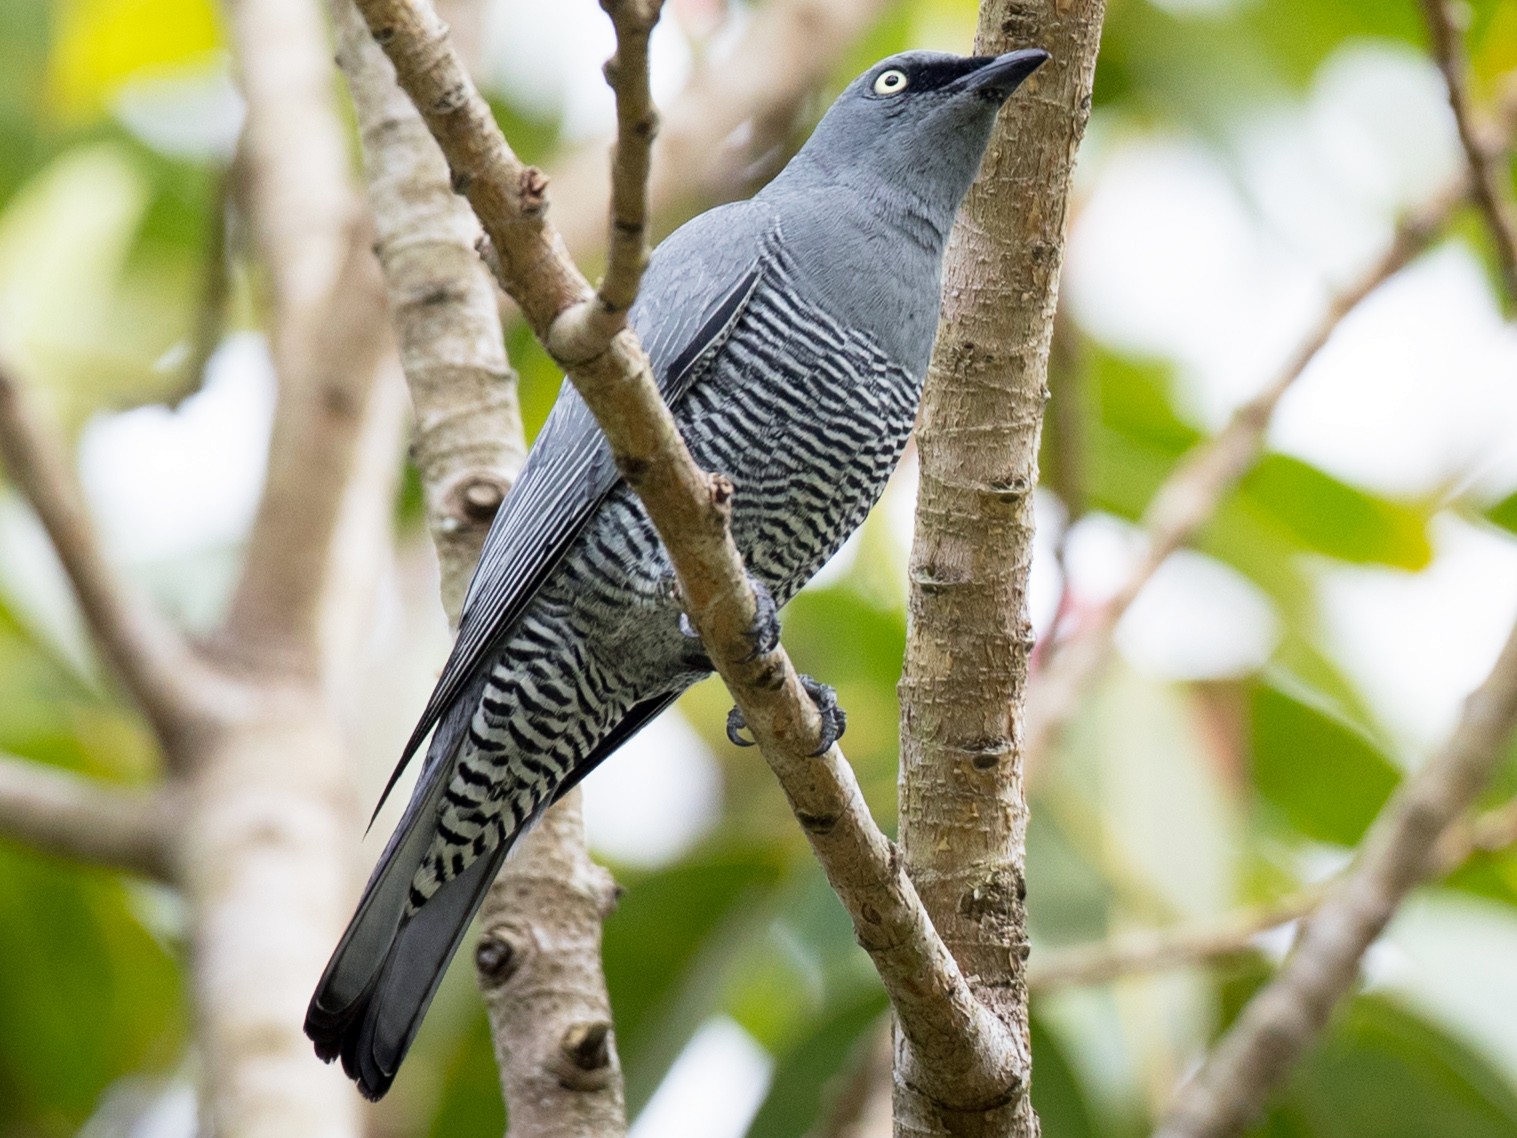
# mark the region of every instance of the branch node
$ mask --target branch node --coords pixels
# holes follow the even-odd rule
[[[491,988],[498,987],[509,981],[520,970],[525,953],[517,949],[504,933],[498,931],[484,935],[476,946],[475,957],[476,970],[482,987]]]
[[[730,478],[722,473],[710,473],[708,477],[708,501],[715,514],[714,522],[724,528],[730,520],[731,506],[735,488]]]
[[[552,321],[548,329],[545,344],[553,358],[569,373],[582,373],[610,350],[614,339],[627,327],[625,310],[613,308],[595,294],[582,297],[565,307]]]
[[[578,1069],[589,1072],[605,1068],[610,1062],[609,1041],[611,1026],[606,1020],[573,1025],[564,1036],[562,1047],[565,1055]]]
[[[527,166],[520,172],[518,186],[518,208],[523,217],[534,218],[542,214],[546,205],[546,194],[550,179],[539,167]]]
[[[443,495],[443,525],[450,533],[468,527],[489,527],[509,490],[509,483],[498,473],[483,468],[464,472]]]
[[[839,815],[832,814],[813,815],[800,810],[796,815],[798,821],[804,829],[810,833],[818,835],[825,835],[831,833],[839,821]]]

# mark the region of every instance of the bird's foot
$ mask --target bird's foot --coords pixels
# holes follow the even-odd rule
[[[687,642],[682,658],[683,663],[693,671],[709,672],[715,669],[705,649],[701,638],[684,609],[684,599],[676,576],[672,573],[667,573],[662,580],[662,586],[678,609],[677,629]]]
[[[755,614],[753,622],[746,634],[752,649],[743,662],[750,662],[773,651],[779,645],[781,628],[778,613],[778,607],[772,594],[764,583],[750,573],[747,578],[755,596]]]
[[[812,757],[822,756],[842,737],[846,729],[847,719],[846,713],[838,703],[835,689],[805,674],[799,674],[799,679],[803,688],[813,700],[821,720],[821,731],[818,748],[812,753]],[[737,746],[746,747],[755,745],[755,740],[744,737],[742,733],[747,729],[746,721],[740,709],[734,706],[728,714],[726,728],[727,738]]]
[[[747,664],[772,651],[778,646],[780,638],[780,624],[777,604],[767,586],[760,580],[750,574],[748,580],[755,597],[756,606],[754,619],[745,636],[750,645],[750,652],[741,660]],[[701,638],[683,607],[683,601],[676,578],[670,573],[665,579],[667,592],[681,607],[678,618],[678,629],[685,638],[699,643]],[[708,669],[712,666],[708,658],[703,650],[698,653]]]

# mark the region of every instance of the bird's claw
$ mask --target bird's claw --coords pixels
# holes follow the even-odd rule
[[[772,651],[778,646],[780,638],[780,624],[777,605],[767,586],[756,577],[749,575],[749,583],[755,598],[755,613],[753,621],[745,635],[750,645],[750,652],[742,658],[741,663],[749,663]],[[700,645],[701,637],[683,607],[684,603],[675,575],[667,574],[665,585],[669,595],[680,609],[677,619],[678,630],[683,637]],[[702,648],[692,654],[692,659],[699,659],[707,669],[711,667],[709,658]],[[734,732],[742,728],[729,726],[729,738],[739,745],[753,745],[739,741]]]
[[[798,678],[816,706],[821,722],[821,729],[818,748],[812,752],[812,757],[818,757],[826,753],[845,734],[847,723],[846,711],[838,704],[835,688],[802,673]]]
[[[744,663],[751,662],[772,651],[778,646],[780,638],[780,622],[778,616],[778,607],[771,593],[761,580],[749,574],[749,582],[755,597],[755,616],[747,635],[753,648],[744,659]]]
[[[746,721],[741,709],[735,706],[728,713],[726,724],[726,735],[730,742],[739,747],[750,747],[756,745],[756,740],[746,738],[741,734],[747,727]]]
[[[800,674],[798,678],[803,688],[812,699],[821,721],[821,728],[818,748],[811,753],[814,758],[826,753],[845,734],[847,722],[846,713],[838,703],[835,689],[805,674]],[[755,745],[755,740],[744,737],[741,733],[747,729],[746,719],[740,709],[735,706],[729,711],[726,724],[726,735],[735,746],[748,747]]]

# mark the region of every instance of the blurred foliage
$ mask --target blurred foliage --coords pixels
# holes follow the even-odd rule
[[[1263,665],[1210,683],[1183,683],[1120,666],[1094,696],[1036,784],[1028,870],[1035,951],[1275,899],[1337,867],[1426,746],[1397,732],[1395,709],[1377,705],[1346,671],[1323,614],[1322,576],[1348,568],[1424,574],[1437,560],[1437,525],[1476,517],[1498,541],[1517,535],[1517,487],[1402,501],[1282,453],[1267,453],[1204,529],[1196,549],[1247,582],[1279,624]],[[72,431],[96,416],[178,394],[210,273],[231,272],[227,332],[261,326],[256,270],[243,261],[243,221],[223,190],[237,122],[218,6],[207,0],[8,0],[0,5],[0,331],[6,355]],[[741,1027],[772,1061],[771,1077],[747,1133],[753,1138],[812,1136],[854,1087],[882,1027],[883,997],[766,768],[724,741],[725,691],[706,683],[680,707],[722,766],[723,798],[704,838],[665,866],[615,868],[628,890],[605,929],[606,960],[631,1108],[645,1105],[697,1029],[717,1015]],[[72,1134],[129,1085],[173,1086],[188,1068],[183,953],[171,895],[5,847],[0,860],[0,1136]],[[1253,3],[1111,0],[1095,94],[1092,145],[1149,135],[1193,141],[1242,182],[1240,125],[1306,98],[1328,60],[1366,42],[1421,51],[1418,6],[1403,0],[1259,0]],[[1517,1134],[1517,1032],[1493,1048],[1449,1007],[1399,998],[1419,977],[1389,974],[1343,1011],[1256,1133],[1274,1138]],[[1034,1005],[1035,1097],[1049,1138],[1141,1135],[1173,1084],[1266,975],[1263,959],[1047,996]],[[157,759],[139,721],[94,671],[52,566],[22,511],[6,501],[0,524],[0,751],[118,781],[150,779]],[[1044,469],[1075,472],[1050,490],[1051,515],[1098,515],[1119,528],[1137,520],[1181,458],[1206,435],[1180,391],[1184,364],[1106,344],[1070,320],[1050,385],[1072,410],[1072,432],[1046,431]],[[877,514],[836,571],[786,609],[786,643],[801,666],[836,685],[851,717],[847,748],[873,810],[894,831],[898,670],[906,634],[900,538]],[[451,976],[392,1097],[374,1111],[384,1133],[499,1134],[505,1121],[486,1026],[464,967]],[[791,137],[797,143],[830,94],[876,57],[912,46],[965,48],[975,21],[970,0],[902,0],[843,57]],[[1478,0],[1468,6],[1473,89],[1484,100],[1517,62],[1517,2]],[[1480,854],[1443,886],[1517,922],[1517,857],[1501,849]],[[508,333],[529,433],[541,426],[561,379],[523,327]],[[494,110],[523,154],[551,169],[563,122],[492,90]],[[396,512],[407,540],[420,541],[420,485],[409,476]],[[1490,260],[1479,226],[1461,221],[1450,237]],[[1516,765],[1498,789],[1517,794]]]

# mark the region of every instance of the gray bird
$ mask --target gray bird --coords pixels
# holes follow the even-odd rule
[[[1048,56],[1034,48],[989,58],[912,51],[882,61],[849,84],[784,171],[751,200],[715,208],[682,226],[655,250],[630,317],[696,463],[734,482],[732,529],[765,610],[753,633],[757,649],[770,647],[778,634],[774,607],[786,603],[862,523],[902,453],[915,417],[938,317],[941,262],[953,217],[979,166],[999,106]],[[677,606],[667,555],[584,403],[566,383],[518,480],[495,520],[469,590],[453,652],[385,794],[429,731],[434,731],[416,789],[313,996],[304,1026],[321,1058],[337,1058],[365,1096],[386,1093],[471,919],[513,842],[553,802],[712,668]],[[829,688],[807,679],[831,744],[845,724]],[[733,714],[728,733],[740,742],[741,718]]]

